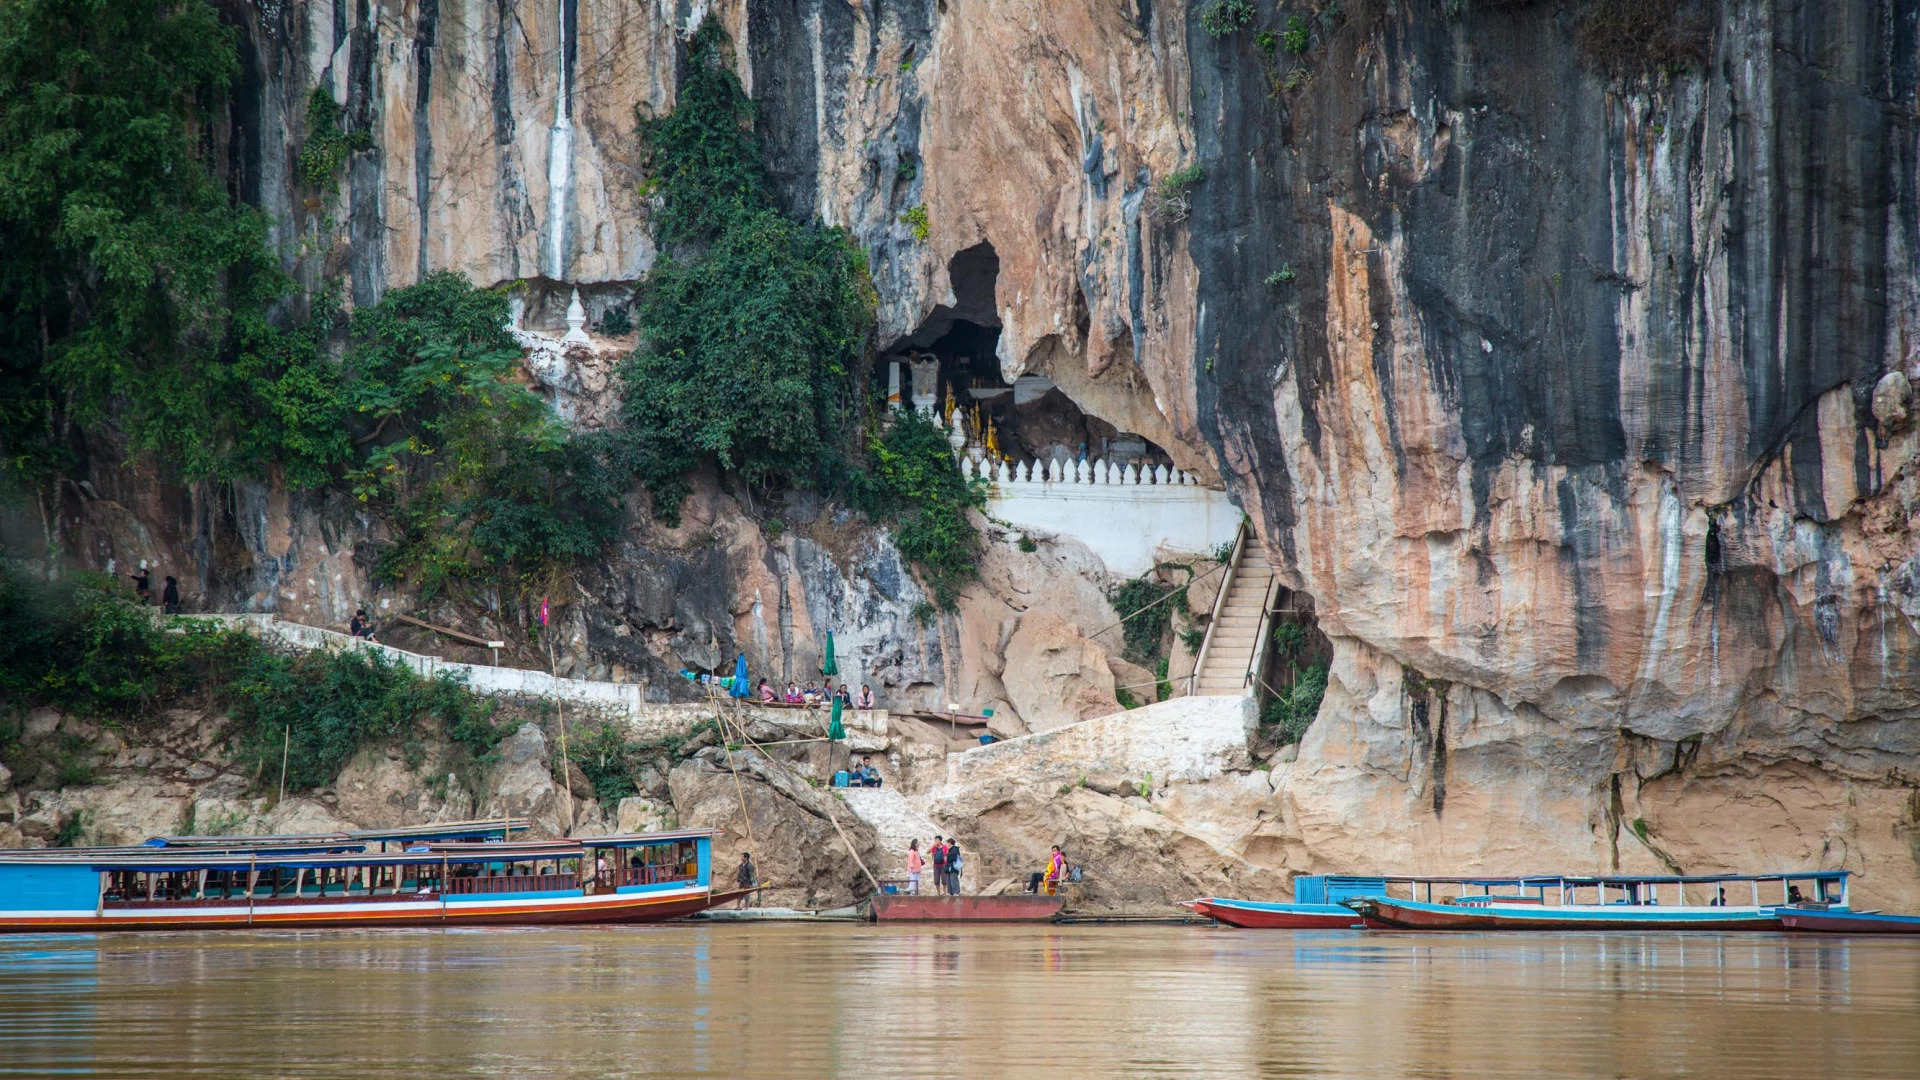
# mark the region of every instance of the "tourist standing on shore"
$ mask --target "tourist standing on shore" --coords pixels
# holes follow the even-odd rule
[[[921,876],[925,866],[925,861],[919,849],[917,837],[911,841],[906,857],[907,883],[907,895],[918,895],[920,890]]]
[[[930,853],[930,858],[933,874],[932,886],[936,894],[942,892],[944,888],[946,870],[947,848],[945,840],[936,833]]]
[[[963,868],[963,860],[959,841],[955,838],[949,842],[947,850],[946,877],[947,890],[950,895],[959,896],[961,891],[961,872]]]

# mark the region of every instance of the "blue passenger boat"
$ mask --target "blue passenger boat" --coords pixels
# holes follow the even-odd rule
[[[1428,930],[1689,930],[1734,931],[1783,929],[1782,914],[1808,910],[1847,912],[1848,871],[1815,871],[1800,873],[1756,875],[1545,877],[1467,881],[1457,894],[1435,901],[1429,885],[1427,901],[1382,895],[1349,899],[1346,904],[1370,920],[1392,928]]]
[[[243,837],[102,849],[69,849],[0,853],[0,932],[286,927],[539,925],[655,921],[691,914],[743,894],[711,890],[711,830],[694,830],[541,842],[444,841],[429,829],[306,838]]]

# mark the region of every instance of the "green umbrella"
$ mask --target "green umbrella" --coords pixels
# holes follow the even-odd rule
[[[830,630],[826,635],[824,654],[821,670],[824,676],[831,677],[839,675],[835,657],[835,650],[833,634]]]
[[[836,697],[832,699],[830,723],[828,733],[829,741],[837,741],[846,739],[847,733],[842,720],[842,700]]]

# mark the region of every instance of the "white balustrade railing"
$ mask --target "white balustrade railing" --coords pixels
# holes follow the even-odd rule
[[[1160,464],[1145,467],[1132,463],[1078,460],[1064,463],[1057,459],[1027,462],[976,462],[964,456],[961,461],[962,473],[969,478],[979,477],[997,485],[1040,484],[1057,485],[1160,486],[1203,486],[1196,476],[1186,471]]]

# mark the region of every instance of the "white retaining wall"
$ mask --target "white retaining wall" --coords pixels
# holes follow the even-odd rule
[[[1154,568],[1160,549],[1202,554],[1234,541],[1243,515],[1225,493],[1202,485],[1190,474],[1160,465],[1144,470],[1098,462],[1011,464],[979,464],[963,459],[963,473],[988,477],[991,484],[987,513],[1021,528],[1066,535],[1085,544],[1116,574],[1133,578]]]
[[[625,718],[634,734],[642,738],[656,738],[682,731],[711,716],[711,706],[699,703],[668,704],[644,702],[641,684],[565,679],[535,670],[453,662],[355,638],[338,631],[287,621],[270,614],[189,615],[185,617],[239,628],[265,640],[304,650],[327,649],[360,649],[376,651],[424,678],[445,674],[461,679],[475,692],[488,695],[535,697],[578,704],[610,716]],[[762,719],[798,734],[825,728],[827,710],[767,709],[748,705],[748,719]],[[851,733],[885,736],[888,716],[885,710],[843,711],[843,723]]]

